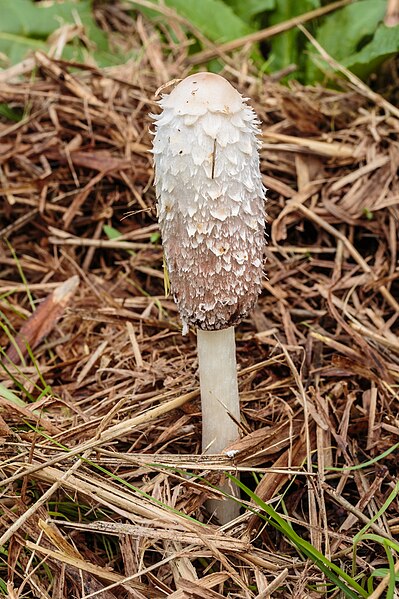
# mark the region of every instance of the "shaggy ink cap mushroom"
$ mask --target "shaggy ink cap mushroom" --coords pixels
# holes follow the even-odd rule
[[[190,324],[202,330],[221,330],[237,324],[252,308],[262,288],[265,214],[264,209],[265,190],[260,175],[258,148],[259,122],[252,108],[247,105],[244,98],[221,76],[210,73],[199,73],[186,78],[159,102],[163,113],[154,117],[156,129],[153,146],[158,214],[165,255],[172,290],[183,324],[183,334]]]

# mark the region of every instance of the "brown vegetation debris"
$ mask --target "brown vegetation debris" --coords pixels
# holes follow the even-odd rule
[[[310,585],[325,585],[322,573],[258,515],[259,507],[244,494],[241,519],[222,530],[205,511],[205,499],[222,496],[214,487],[228,471],[277,509],[301,536],[350,572],[353,536],[374,516],[372,530],[391,540],[398,531],[398,498],[378,515],[398,479],[399,401],[399,312],[398,219],[399,215],[398,120],[352,88],[346,92],[300,87],[284,88],[270,80],[225,73],[252,102],[262,121],[261,168],[268,191],[269,233],[264,290],[255,313],[236,329],[243,437],[221,456],[200,456],[200,415],[194,330],[183,338],[174,302],[164,296],[162,250],[155,213],[149,112],[156,110],[154,94],[158,86],[179,75],[170,61],[152,75],[162,55],[155,44],[139,64],[101,71],[50,59],[39,52],[32,62],[36,75],[0,83],[0,100],[24,115],[17,123],[0,118],[0,332],[2,349],[0,382],[1,486],[0,542],[7,543],[0,570],[12,596],[70,597],[185,597],[285,598]],[[383,547],[370,543],[358,551],[357,568],[366,574],[387,561]],[[55,308],[53,304],[61,282],[80,279],[79,287]],[[143,43],[150,38],[142,21],[137,31]]]

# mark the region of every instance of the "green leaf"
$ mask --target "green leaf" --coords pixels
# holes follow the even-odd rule
[[[384,451],[384,452],[369,460],[353,466],[333,467],[328,467],[325,469],[339,472],[348,471],[353,471],[363,469],[370,466],[383,459],[399,448],[399,442]]]
[[[192,23],[207,37],[214,42],[221,43],[244,36],[252,31],[248,25],[234,13],[232,9],[220,0],[188,0],[164,0],[169,7],[173,8],[180,14],[188,19]]]
[[[23,114],[19,111],[17,111],[11,108],[8,104],[4,103],[0,103],[0,116],[1,116],[7,119],[15,122],[19,122],[23,117]]]
[[[376,520],[382,516],[385,512],[393,501],[396,499],[399,494],[399,481],[397,481],[394,487],[381,507],[376,513],[354,537],[353,540],[354,548],[364,538],[366,537],[365,533]],[[382,542],[391,543],[390,539],[383,539]],[[399,551],[399,543],[393,548],[397,551]],[[368,539],[372,537],[372,535],[368,535]]]
[[[151,234],[150,239],[150,243],[155,244],[159,242],[161,237],[159,232],[155,232]]]
[[[378,27],[372,40],[357,53],[342,61],[342,64],[346,66],[352,71],[359,76],[365,78],[387,59],[399,52],[399,26],[391,27],[387,27],[381,23]]]
[[[23,60],[30,51],[47,50],[49,46],[47,40],[50,35],[64,24],[71,24],[82,23],[87,37],[93,44],[92,54],[101,67],[115,62],[108,48],[107,36],[95,23],[92,13],[92,0],[81,0],[77,2],[70,0],[49,4],[36,3],[31,0],[1,0],[0,39],[0,52],[7,56],[10,63],[14,64]],[[82,61],[87,51],[84,46],[77,37],[65,46],[62,57]]]
[[[253,31],[254,30],[238,16],[234,13],[232,9],[221,0],[164,0],[164,4],[192,23],[201,33],[213,42],[221,43],[241,37]],[[138,5],[132,2],[133,6],[141,12],[145,13],[151,18],[160,20],[160,13],[156,12],[152,14],[145,11]],[[155,7],[158,3],[157,0],[152,0]]]
[[[269,58],[271,71],[278,71],[292,64],[300,65],[302,52],[300,32],[296,27],[290,30],[281,34],[270,40],[271,54]],[[276,6],[276,10],[271,14],[270,25],[274,25],[319,7],[320,5],[320,0],[304,0],[293,2],[290,0],[279,0]]]
[[[109,240],[116,240],[122,236],[121,232],[117,229],[109,225],[104,225],[103,228],[104,233],[105,233]],[[134,256],[135,252],[131,250],[126,250],[129,254]]]
[[[264,12],[273,10],[275,8],[276,0],[247,0],[244,2],[241,0],[225,0],[225,3],[230,6],[235,13],[245,22],[250,22],[254,16],[256,16]]]
[[[379,578],[383,578],[389,574],[389,569],[385,568],[377,568],[372,572],[370,576],[372,577]],[[395,579],[398,583],[399,581],[399,574],[398,572],[395,576]]]
[[[386,6],[386,0],[360,0],[326,16],[323,22],[318,28],[316,38],[319,43],[333,58],[351,68],[350,64],[354,64],[347,57],[354,55],[374,36],[378,25],[384,17]],[[307,78],[309,82],[322,78],[322,72],[310,57],[307,66]],[[309,55],[315,55],[316,51],[309,42],[306,48]],[[317,63],[323,65],[323,61],[318,58]],[[325,65],[326,70],[330,71],[331,67]]]
[[[325,50],[336,59],[340,61],[358,51],[361,44],[373,35],[379,22],[384,18],[386,7],[386,0],[361,0],[345,7],[327,16],[322,24],[318,29],[316,38]]]
[[[121,237],[121,232],[115,228],[109,225],[103,225],[103,230],[106,235],[110,240],[114,240],[120,237]]]
[[[311,544],[296,533],[292,527],[272,506],[265,502],[251,490],[241,481],[229,473],[226,473],[229,479],[233,481],[240,488],[266,513],[266,516],[260,512],[259,516],[270,523],[273,527],[280,531],[298,550],[312,560],[317,566],[336,586],[340,588],[348,599],[359,599],[359,597],[367,597],[367,593],[358,583],[355,579],[350,576],[342,569],[333,562],[332,562]],[[353,588],[348,588],[347,583]]]
[[[1,397],[12,403],[17,406],[25,408],[27,407],[27,404],[21,399],[11,390],[6,387],[1,383],[0,384],[0,397]]]

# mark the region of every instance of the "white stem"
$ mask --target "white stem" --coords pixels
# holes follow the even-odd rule
[[[237,377],[235,339],[234,326],[226,329],[217,331],[197,331],[197,337],[202,413],[202,452],[212,454],[221,453],[225,448],[239,437],[239,428],[230,415],[239,423],[240,417],[240,410]],[[208,504],[208,509],[212,512],[216,511],[217,517],[222,524],[230,521],[239,515],[239,504],[232,500],[221,502],[212,499]],[[231,484],[227,483],[222,489],[228,492],[238,494],[237,489],[233,489]]]

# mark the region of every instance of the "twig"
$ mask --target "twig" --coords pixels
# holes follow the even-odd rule
[[[336,238],[340,239],[356,262],[358,263],[365,273],[369,274],[377,284],[378,280],[372,269],[344,234],[343,234],[332,226],[308,208],[298,203],[294,203],[290,206],[299,210],[305,214],[309,219],[314,221],[321,227]],[[378,289],[379,291],[395,311],[399,311],[399,304],[395,299],[385,285],[378,285]]]
[[[61,238],[53,236],[49,236],[49,242],[55,245],[61,245],[83,247],[88,247],[125,250],[135,250],[160,248],[160,246],[155,244],[123,241],[96,239],[89,239],[74,237]]]
[[[284,581],[288,575],[288,569],[286,568],[259,594],[254,599],[270,599],[271,595]]]
[[[366,524],[370,524],[370,528],[374,530],[378,534],[382,536],[387,539],[394,540],[392,536],[388,534],[375,523],[370,523],[370,518],[365,515],[362,511],[358,509],[349,502],[326,483],[322,483],[321,485],[325,492],[329,495],[346,510],[355,516],[357,519]]]
[[[356,148],[348,144],[334,143],[330,143],[317,140],[282,134],[267,130],[262,133],[262,138],[268,138],[302,147],[313,153],[330,157],[343,158],[353,158],[356,154]],[[384,161],[388,161],[388,158],[384,157]],[[296,147],[294,151],[298,151]]]
[[[8,529],[0,538],[0,546],[4,545],[21,527],[40,507],[44,505],[57,490],[81,465],[84,458],[88,456],[88,453],[84,453],[81,459],[76,462],[55,482],[51,486],[36,502],[25,511],[21,515]]]
[[[156,407],[133,418],[127,420],[114,426],[103,432],[100,436],[72,449],[66,453],[59,454],[45,463],[36,465],[27,469],[0,482],[1,487],[24,476],[28,476],[48,466],[64,461],[70,457],[78,455],[90,449],[101,446],[102,444],[113,440],[122,438],[126,434],[131,433],[132,428],[152,421],[160,416],[180,407],[192,399],[198,396],[199,391],[198,389]]]

